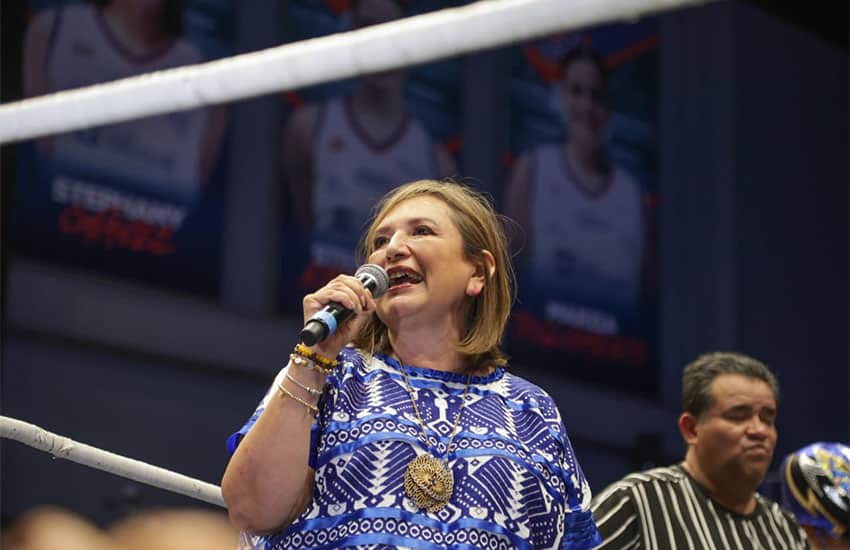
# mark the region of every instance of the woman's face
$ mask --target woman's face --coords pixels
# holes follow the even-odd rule
[[[450,207],[439,198],[425,195],[405,200],[389,211],[377,227],[371,244],[375,248],[368,260],[385,268],[390,278],[390,288],[378,302],[377,315],[392,331],[408,326],[435,326],[449,321],[457,328],[461,306],[466,296],[478,294],[483,287],[483,281],[477,275],[475,265],[464,258],[462,237],[451,216]]]
[[[568,126],[569,140],[585,150],[592,151],[600,147],[602,143],[604,129],[608,119],[607,94],[605,87],[605,80],[592,60],[580,58],[570,63],[565,72],[560,89]]]

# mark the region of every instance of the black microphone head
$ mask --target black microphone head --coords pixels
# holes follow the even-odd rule
[[[379,298],[386,292],[389,286],[389,281],[387,273],[381,266],[374,264],[362,264],[356,271],[355,276],[362,281],[367,288],[369,288],[374,298]]]

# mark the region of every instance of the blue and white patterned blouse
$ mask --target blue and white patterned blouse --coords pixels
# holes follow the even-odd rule
[[[430,452],[443,459],[466,385],[467,376],[405,365],[430,440],[427,446],[397,361],[385,355],[366,356],[349,347],[340,353],[340,368],[327,379],[330,389],[325,406],[312,429],[310,463],[316,472],[312,503],[298,519],[278,534],[255,538],[255,547],[273,550],[296,548],[344,548],[487,549],[590,548],[602,542],[589,509],[591,493],[573,451],[554,401],[542,389],[499,368],[487,376],[473,377],[448,461],[456,482],[448,506],[435,514],[416,508],[405,493],[403,483],[406,466],[418,455]],[[278,395],[274,384],[248,422],[227,441],[231,453],[257,419],[269,399]]]

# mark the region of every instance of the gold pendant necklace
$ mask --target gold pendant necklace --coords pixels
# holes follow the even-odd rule
[[[471,375],[467,375],[466,386],[447,447],[445,457],[442,461],[429,453],[418,456],[408,464],[405,472],[404,481],[405,492],[417,507],[432,513],[438,512],[445,507],[452,495],[454,486],[454,481],[452,472],[448,465],[448,459],[462,412],[465,406],[471,379]],[[425,425],[419,410],[414,392],[409,383],[405,368],[400,359],[396,357],[402,372],[406,388],[412,403],[425,440],[426,445],[430,447],[430,443]]]

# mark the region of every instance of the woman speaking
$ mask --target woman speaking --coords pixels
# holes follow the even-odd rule
[[[507,359],[498,346],[512,305],[513,272],[501,223],[487,198],[458,183],[424,180],[402,185],[384,196],[361,243],[364,259],[385,269],[389,277],[389,290],[377,301],[356,276],[341,275],[302,300],[305,320],[334,302],[354,312],[330,336],[312,347],[298,344],[251,419],[230,441],[233,454],[221,484],[233,524],[251,534],[256,548],[297,548],[590,548],[601,541],[588,508],[591,495],[554,401],[542,389],[506,371]]]

